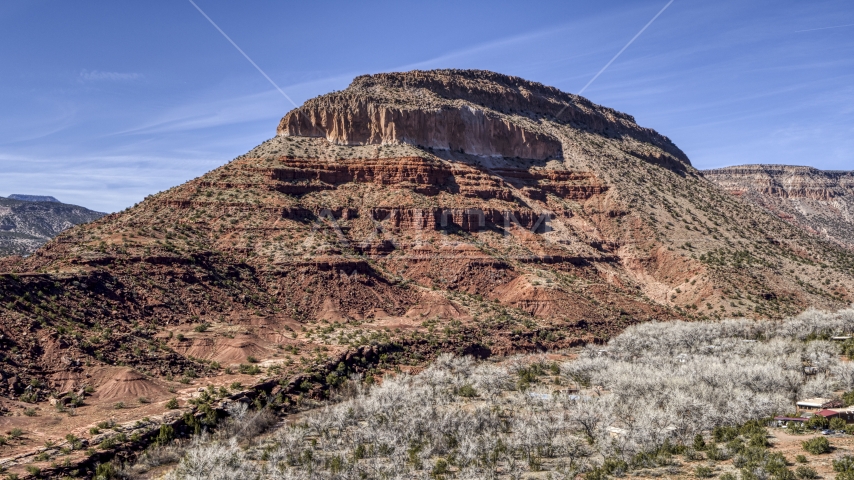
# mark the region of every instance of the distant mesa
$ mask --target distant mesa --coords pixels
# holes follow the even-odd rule
[[[52,196],[29,195],[21,194],[12,194],[7,198],[14,200],[24,201],[31,202],[44,202],[61,203],[59,200]]]
[[[702,171],[704,177],[715,183],[728,192],[760,207],[788,222],[801,227],[809,232],[849,248],[854,248],[854,171],[826,171],[807,166],[777,165],[742,165]]]

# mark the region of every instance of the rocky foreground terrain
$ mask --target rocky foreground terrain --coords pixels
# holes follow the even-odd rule
[[[94,424],[116,414],[133,431],[134,417],[152,419],[172,408],[194,408],[199,384],[224,395],[260,378],[278,405],[291,405],[303,398],[318,397],[346,371],[366,374],[423,363],[443,351],[480,357],[559,348],[608,339],[632,324],[659,319],[711,319],[735,316],[778,319],[811,306],[835,311],[854,301],[854,253],[787,222],[766,209],[733,196],[703,176],[668,138],[636,124],[632,117],[544,85],[490,72],[444,70],[361,76],[345,90],[315,98],[283,117],[275,137],[215,170],[120,212],[63,232],[31,256],[0,259],[0,395],[0,430],[14,425],[31,433],[15,452],[45,441],[59,426],[90,443]]]
[[[62,203],[52,197],[47,197],[24,195],[12,195],[8,198],[0,197],[0,257],[14,255],[27,256],[49,240],[61,232],[73,226],[92,221],[101,217],[105,214],[81,207]]]
[[[729,192],[766,209],[788,222],[801,227],[816,235],[849,248],[854,248],[854,171],[824,171],[805,166],[769,165],[743,165],[703,171],[703,175]]]

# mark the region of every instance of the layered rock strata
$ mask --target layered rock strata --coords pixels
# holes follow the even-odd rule
[[[812,167],[781,165],[743,165],[704,171],[703,175],[729,192],[755,204],[767,209],[787,221],[803,228],[812,233],[854,249],[854,171],[823,171]]]

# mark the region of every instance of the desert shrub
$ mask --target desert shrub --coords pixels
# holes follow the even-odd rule
[[[9,438],[14,439],[16,440],[22,438],[24,433],[22,429],[18,428],[13,428],[9,433]]]
[[[726,443],[727,450],[732,454],[741,454],[745,450],[746,446],[741,438],[736,438]]]
[[[33,408],[26,408],[23,413],[26,416],[31,417],[36,416],[36,410]],[[56,404],[59,405],[59,404],[60,403]]]
[[[442,458],[438,458],[431,472],[432,476],[437,476],[444,475],[450,473],[450,469],[447,460]]]
[[[467,384],[462,386],[457,389],[457,395],[466,398],[473,398],[479,396],[476,390],[471,384]]]
[[[161,425],[157,436],[154,443],[157,445],[165,445],[171,441],[174,437],[174,430],[171,426],[167,425]]]
[[[823,429],[829,427],[829,420],[822,416],[818,415],[814,415],[808,419],[805,423],[805,427],[812,429]]]
[[[803,480],[813,479],[818,478],[817,472],[813,468],[803,465],[799,465],[795,470],[795,475],[798,479]]]
[[[832,450],[829,441],[824,437],[816,437],[809,440],[802,442],[802,447],[809,453],[816,455],[828,453]]]
[[[93,479],[94,480],[111,480],[117,478],[117,471],[114,465],[110,463],[106,463],[97,465]]]
[[[838,473],[849,472],[854,472],[854,456],[850,455],[843,455],[838,458],[832,462],[833,470]]]
[[[25,392],[19,396],[19,400],[23,402],[32,403],[37,403],[38,401],[38,394],[34,392]]]
[[[132,471],[137,472],[145,472],[151,469],[159,467],[163,465],[176,463],[183,454],[183,447],[172,443],[167,445],[154,445],[145,450],[140,456],[137,461],[132,467]]]
[[[714,461],[721,461],[725,460],[729,458],[724,450],[720,448],[715,444],[708,444],[705,451],[707,459]]]
[[[693,449],[686,449],[683,455],[686,461],[696,461],[701,460],[704,458],[702,454]]]
[[[738,428],[733,426],[716,426],[713,430],[713,437],[716,442],[723,443],[731,441],[737,438],[739,434]]]
[[[179,404],[177,399],[178,398],[174,397],[169,400],[168,400],[164,406],[168,409],[175,409],[179,408]]]
[[[98,447],[103,450],[108,450],[114,448],[119,442],[117,436],[113,436],[103,440],[99,443]]]
[[[745,437],[753,437],[759,435],[763,435],[763,436],[767,434],[767,430],[764,423],[761,419],[751,419],[742,424],[738,429],[739,433],[740,434]]]
[[[78,450],[83,447],[82,446],[82,441],[73,434],[68,434],[64,437],[69,444],[69,445],[72,450]]]
[[[257,365],[253,364],[248,365],[244,364],[239,364],[239,371],[241,374],[256,375],[260,374],[261,372],[260,368]]]
[[[796,462],[801,463],[808,463],[808,460],[806,456],[802,454],[797,454],[795,458]]]
[[[703,435],[699,433],[697,433],[694,437],[693,442],[693,446],[694,450],[701,451],[705,450],[706,448],[706,444]]]
[[[714,476],[714,472],[713,469],[707,466],[700,465],[696,467],[695,471],[695,475],[699,478],[708,478]]]
[[[756,433],[751,436],[749,442],[749,446],[754,447],[760,447],[767,448],[770,444],[765,433]]]
[[[609,457],[604,460],[601,467],[603,472],[608,475],[621,476],[628,471],[629,467],[627,463],[623,460],[618,458]]]
[[[835,480],[854,480],[854,471],[846,471],[838,473],[835,476]]]
[[[840,457],[832,462],[833,470],[837,472],[836,479],[839,480],[854,480],[854,456],[850,455],[845,455]]]
[[[828,425],[831,430],[840,431],[844,431],[847,425],[844,419],[838,418],[833,418],[829,420],[829,425]]]

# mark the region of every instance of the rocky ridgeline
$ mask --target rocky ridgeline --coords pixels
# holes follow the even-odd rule
[[[278,135],[321,137],[339,145],[357,145],[407,143],[431,149],[488,156],[516,157],[541,160],[562,158],[562,139],[542,127],[545,120],[567,124],[610,136],[626,135],[640,142],[652,144],[671,154],[681,162],[690,166],[687,156],[666,137],[636,124],[633,117],[592,103],[581,97],[516,77],[475,70],[437,70],[428,72],[389,73],[357,77],[346,90],[325,95],[310,100],[284,117],[278,128]]]
[[[703,175],[731,193],[770,210],[782,218],[813,233],[850,247],[854,247],[854,171],[823,171],[809,166],[765,165],[743,165],[703,171]]]
[[[0,197],[0,257],[13,255],[28,256],[46,242],[61,232],[73,226],[92,221],[102,217],[103,213],[93,211],[79,206],[64,204],[51,197],[24,195],[13,195],[8,198]]]

